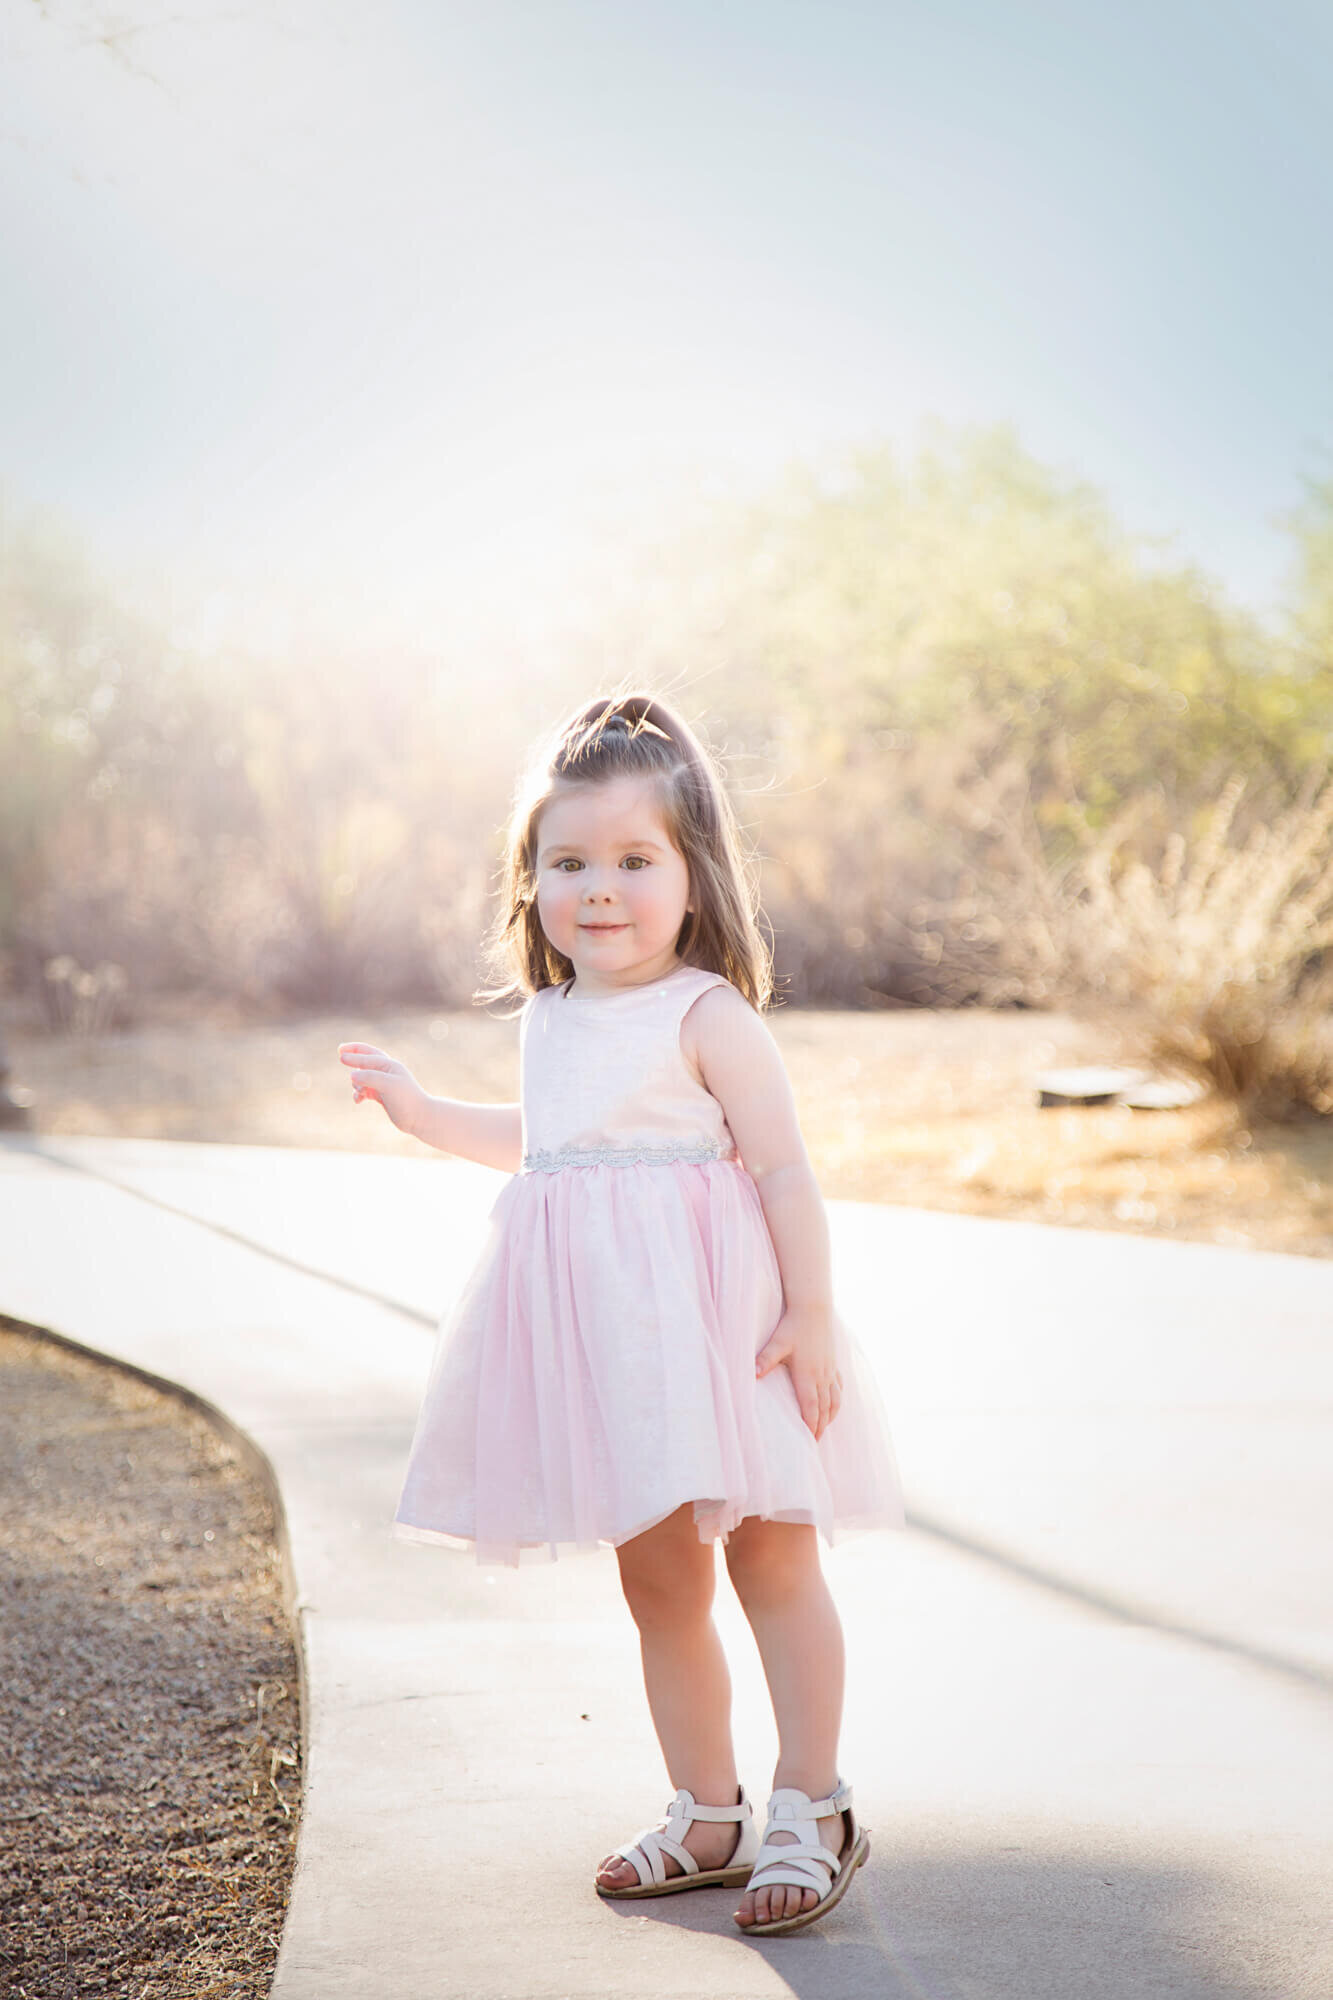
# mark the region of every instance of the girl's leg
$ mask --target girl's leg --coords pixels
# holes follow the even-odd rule
[[[700,1541],[690,1503],[656,1526],[617,1549],[622,1589],[639,1632],[645,1684],[651,1713],[673,1787],[689,1790],[700,1804],[719,1805],[737,1802],[739,1793],[730,1728],[731,1686],[726,1660],[712,1618],[715,1566],[714,1547]],[[734,1851],[741,1831],[737,1823],[696,1821],[683,1842],[702,1868],[724,1866]],[[596,1880],[606,1888],[634,1887],[640,1878],[624,1858],[608,1856],[599,1867]],[[682,1872],[669,1856],[665,1864],[669,1875]]]
[[[731,1535],[726,1546],[727,1569],[757,1641],[772,1699],[779,1738],[779,1756],[772,1786],[798,1788],[814,1800],[830,1795],[836,1787],[844,1679],[844,1648],[840,1621],[820,1566],[815,1528],[747,1517]],[[783,1918],[814,1906],[819,1899],[814,1889],[782,1885],[744,1894],[736,1914],[741,1926]],[[819,1839],[836,1856],[844,1845],[844,1817],[836,1814],[818,1820]],[[778,1845],[796,1836],[778,1835]]]

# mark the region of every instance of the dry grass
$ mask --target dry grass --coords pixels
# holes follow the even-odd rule
[[[1279,1125],[1245,1122],[1242,1112],[1217,1097],[1177,1112],[1135,1112],[1118,1107],[1037,1110],[1034,1077],[1048,1066],[1121,1060],[1132,1046],[1131,1024],[1121,1031],[1039,1011],[921,1010],[853,1013],[778,1009],[770,1018],[793,1082],[812,1159],[826,1196],[1328,1256],[1333,1254],[1333,1118],[1312,1116]],[[15,1078],[36,1091],[39,1130],[334,1148],[420,1157],[422,1148],[394,1131],[375,1104],[354,1105],[335,1051],[342,1039],[372,1040],[401,1057],[436,1094],[509,1102],[517,1097],[516,1025],[480,1013],[398,1012],[372,1020],[350,1013],[255,1025],[195,1005],[131,1033],[51,1038],[31,1023],[10,1037]]]
[[[1040,1005],[1068,1006],[1082,1018],[1132,1019],[1121,1039],[1132,1061],[1200,1083],[1236,1106],[1240,1118],[1274,1121],[1306,1113],[1333,1114],[1333,768],[1310,770],[1297,797],[1284,805],[1270,797],[1245,800],[1246,776],[1235,773],[1205,809],[1171,806],[1152,790],[1132,794],[1108,826],[1095,831],[1071,792],[1064,811],[1077,842],[1073,857],[1057,868],[1047,858],[1026,770],[1012,759],[992,773],[972,772],[972,785],[1002,857],[978,901],[937,908],[943,955],[978,973],[978,988],[988,1003],[1019,995]],[[1004,971],[987,970],[987,953],[995,953]],[[962,914],[981,918],[959,930]]]

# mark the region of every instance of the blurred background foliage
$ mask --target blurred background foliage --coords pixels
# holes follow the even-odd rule
[[[11,504],[0,523],[0,970],[10,991],[51,1002],[50,963],[119,968],[109,1018],[129,1023],[155,994],[201,988],[260,1013],[312,1005],[467,1004],[483,970],[478,952],[497,879],[502,831],[519,765],[567,707],[615,681],[657,686],[720,752],[761,871],[784,997],[827,1005],[1052,1005],[1121,985],[1098,970],[1084,927],[1073,950],[1060,916],[1090,901],[1076,885],[1094,851],[1102,882],[1160,869],[1214,825],[1220,797],[1235,842],[1311,803],[1333,752],[1333,484],[1315,485],[1288,524],[1293,560],[1284,612],[1269,622],[1228,604],[1222,586],[1117,524],[1094,489],[1057,477],[1004,428],[935,431],[910,462],[881,447],[824,468],[797,467],[762,501],[703,506],[626,559],[604,601],[526,664],[479,662],[465,648],[394,658],[194,657],[124,607],[73,542]],[[1320,853],[1293,887],[1308,903],[1309,952],[1286,948],[1286,1002],[1323,966]]]

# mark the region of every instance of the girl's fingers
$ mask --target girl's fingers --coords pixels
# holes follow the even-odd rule
[[[350,1081],[355,1089],[363,1091],[370,1090],[382,1081],[382,1074],[378,1072],[357,1070],[352,1073]]]
[[[835,1384],[829,1381],[809,1380],[796,1384],[798,1403],[803,1419],[818,1441],[837,1413],[841,1403],[841,1396]]]
[[[779,1341],[770,1340],[759,1352],[756,1358],[756,1373],[761,1378],[786,1359],[789,1348]]]

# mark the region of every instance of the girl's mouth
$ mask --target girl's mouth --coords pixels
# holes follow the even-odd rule
[[[611,934],[628,927],[624,924],[583,924],[581,928],[600,934]]]

